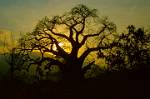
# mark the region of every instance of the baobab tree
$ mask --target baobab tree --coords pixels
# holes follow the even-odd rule
[[[115,43],[111,43],[112,35],[116,30],[116,25],[111,22],[106,18],[101,18],[96,14],[97,10],[95,9],[90,9],[84,5],[77,5],[77,6],[73,8],[68,12],[61,16],[55,16],[51,18],[45,17],[38,23],[33,31],[33,32],[28,33],[20,39],[20,44],[16,51],[16,52],[23,53],[21,54],[25,56],[24,65],[18,67],[22,68],[26,68],[27,72],[32,66],[35,66],[35,70],[38,77],[39,77],[45,73],[43,72],[50,71],[53,67],[57,66],[61,72],[63,76],[64,79],[73,80],[80,80],[84,78],[84,73],[89,69],[92,64],[94,64],[95,60],[93,60],[83,67],[83,64],[87,57],[93,52],[97,52],[100,58],[101,57],[103,56],[101,50],[108,49],[115,45]]]

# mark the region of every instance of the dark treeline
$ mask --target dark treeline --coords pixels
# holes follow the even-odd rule
[[[1,87],[4,93],[8,91],[7,93],[10,93],[10,96],[23,99],[34,98],[49,98],[56,99],[60,98],[77,99],[84,98],[93,99],[118,98],[120,99],[125,98],[135,98],[131,96],[144,97],[146,93],[144,88],[148,88],[149,77],[150,73],[150,35],[149,31],[143,28],[138,27],[138,28],[133,25],[129,25],[126,30],[126,31],[122,33],[118,33],[116,25],[107,18],[108,17],[100,18],[97,14],[97,9],[90,9],[84,5],[77,5],[68,12],[60,16],[55,16],[51,18],[45,17],[41,20],[39,22],[33,31],[34,32],[27,33],[19,39],[19,43],[17,47],[12,49],[10,52],[5,54],[6,60],[10,66],[10,69],[8,73],[1,82]],[[104,60],[106,66],[102,68],[101,64],[95,64],[98,59]],[[94,57],[95,60],[90,60],[89,56]]]

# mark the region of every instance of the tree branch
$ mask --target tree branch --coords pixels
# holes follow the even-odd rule
[[[82,27],[80,31],[77,31],[75,28],[76,34],[76,41],[79,45],[79,35],[82,34],[85,28],[85,18],[83,18],[83,22],[80,23],[82,23]]]
[[[59,42],[53,37],[48,33],[44,31],[45,34],[49,36],[49,40],[50,38],[54,43],[56,46],[58,51],[57,54],[60,56],[65,57],[63,58],[68,58],[68,53],[63,50],[65,49],[63,49],[59,46]],[[53,54],[53,52],[55,51],[51,50]],[[56,54],[56,53],[55,53],[55,54]]]
[[[84,36],[82,42],[81,40],[80,46],[84,45],[87,39],[91,37],[99,36],[101,33],[105,31],[106,27],[105,25],[102,29],[102,31],[101,29],[98,33],[94,34],[89,34]]]
[[[111,45],[102,47],[89,48],[85,51],[84,51],[82,55],[78,58],[80,62],[83,62],[86,57],[92,52],[97,51],[104,49],[112,48],[113,47],[112,44]]]

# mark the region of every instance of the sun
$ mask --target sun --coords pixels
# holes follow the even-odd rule
[[[61,43],[57,44],[61,47],[63,47],[64,43],[59,42]],[[54,51],[58,50],[57,49],[56,45],[54,45],[53,48]]]

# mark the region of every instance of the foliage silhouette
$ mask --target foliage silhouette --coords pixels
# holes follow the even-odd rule
[[[110,50],[109,50],[107,55],[106,56],[106,62],[108,65],[110,70],[117,70],[121,71],[132,70],[136,70],[136,69],[140,70],[145,69],[145,70],[149,70],[150,60],[150,41],[150,35],[148,31],[144,30],[144,28],[137,28],[136,30],[135,26],[131,25],[129,25],[127,29],[127,33],[121,33],[120,35],[116,35],[115,38],[116,38],[114,42],[118,43],[116,44],[118,45],[114,47]]]
[[[88,56],[89,55],[93,52],[98,52],[102,55],[101,50],[103,49],[107,49],[111,48],[115,45],[114,42],[110,42],[110,37],[116,30],[116,25],[108,20],[108,18],[99,18],[97,14],[96,15],[97,10],[95,9],[90,9],[84,5],[81,5],[81,4],[71,9],[71,11],[61,16],[55,16],[51,18],[46,17],[41,20],[37,25],[35,29],[31,33],[27,33],[24,37],[21,38],[19,42],[20,44],[18,48],[16,48],[16,53],[20,54],[23,60],[19,62],[24,63],[20,65],[17,65],[18,68],[26,71],[29,72],[33,65],[35,71],[35,75],[38,79],[42,79],[42,77],[46,77],[46,75],[48,75],[50,71],[57,68],[58,71],[62,73],[63,79],[72,80],[79,80],[84,79],[84,75],[87,70],[91,68],[91,67],[95,62],[95,60],[90,61],[92,62],[87,63],[87,66],[83,66],[83,64]]]

